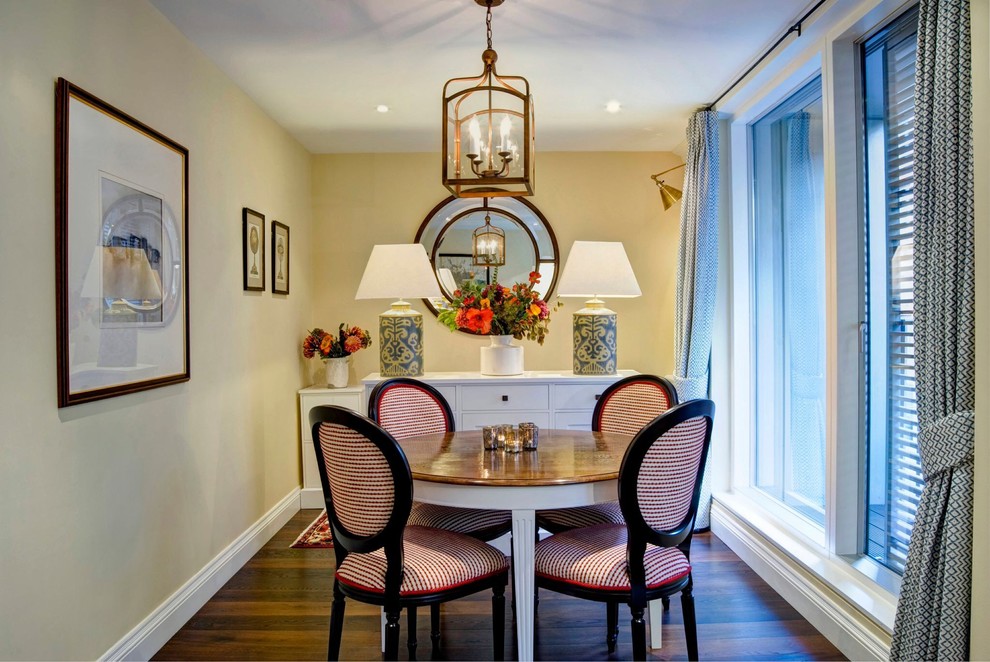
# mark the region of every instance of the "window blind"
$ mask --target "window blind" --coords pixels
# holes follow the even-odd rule
[[[898,572],[903,572],[910,537],[923,484],[917,441],[918,430],[915,381],[913,280],[914,194],[913,168],[914,156],[914,87],[917,37],[917,12],[910,12],[864,45],[866,55],[877,53],[884,59],[882,68],[884,96],[883,129],[883,218],[869,221],[885,223],[885,265],[870,264],[867,269],[886,267],[886,292],[869,292],[873,311],[880,302],[874,298],[883,296],[883,328],[870,328],[871,342],[881,341],[873,334],[884,333],[883,344],[886,349],[886,439],[870,439],[868,443],[886,443],[886,501],[881,518],[871,511],[870,516],[883,530],[881,536],[868,535],[867,553]],[[871,466],[870,479],[875,479],[879,473]],[[871,399],[884,396],[869,389]],[[877,504],[868,504],[868,508],[875,509]],[[868,168],[868,176],[877,171]]]

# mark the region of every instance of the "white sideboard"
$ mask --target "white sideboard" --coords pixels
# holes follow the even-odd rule
[[[452,408],[456,428],[460,430],[477,429],[485,425],[531,422],[542,428],[567,429],[590,429],[595,402],[607,386],[619,379],[639,373],[623,369],[615,376],[580,376],[568,371],[528,371],[516,376],[488,376],[475,372],[429,372],[417,378],[435,387],[446,399]],[[381,380],[378,373],[373,373],[362,379],[362,385],[339,388],[312,386],[299,390],[300,439],[303,462],[303,485],[300,502],[301,508],[323,508],[324,502],[309,421],[309,410],[318,405],[338,405],[366,415],[368,399],[373,388]]]
[[[309,412],[314,407],[322,405],[335,405],[348,408],[362,414],[366,414],[367,399],[364,394],[364,387],[359,385],[336,388],[328,388],[323,385],[314,385],[298,391],[301,435],[301,452],[303,468],[303,484],[300,500],[300,508],[323,508],[325,504],[322,489],[312,437],[312,432],[309,422]]]
[[[619,379],[637,374],[637,371],[623,370],[616,375],[598,376],[580,376],[568,371],[528,371],[516,376],[488,376],[475,372],[428,372],[418,379],[433,386],[446,398],[453,412],[455,424],[458,430],[478,429],[485,425],[498,424],[517,424],[524,421],[534,422],[538,427],[560,429],[590,429],[592,415],[596,401],[606,387]],[[365,404],[374,386],[381,380],[379,374],[373,373],[362,380],[365,388]]]

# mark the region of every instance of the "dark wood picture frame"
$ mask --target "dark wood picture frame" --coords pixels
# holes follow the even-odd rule
[[[259,212],[246,207],[242,210],[243,227],[242,231],[243,277],[243,290],[248,291],[265,291],[265,216]]]
[[[189,381],[190,373],[188,234],[188,150],[175,141],[63,78],[57,80],[55,92],[55,227],[57,396],[59,408]]]
[[[289,295],[290,263],[290,231],[288,226],[272,219],[271,228],[271,262],[272,294]]]

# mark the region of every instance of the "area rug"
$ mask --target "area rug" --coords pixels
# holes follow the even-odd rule
[[[289,547],[294,548],[332,548],[333,546],[331,534],[328,523],[328,517],[325,509],[320,514]]]

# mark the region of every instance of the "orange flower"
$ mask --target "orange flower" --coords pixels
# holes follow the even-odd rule
[[[490,300],[486,298],[482,298],[480,302],[481,309],[486,310],[490,310]]]
[[[463,319],[463,327],[472,332],[484,335],[489,333],[491,329],[491,323],[493,316],[491,309],[467,309]]]
[[[539,316],[541,312],[541,307],[534,303],[529,306],[529,313],[534,316]]]
[[[320,344],[320,350],[322,354],[330,354],[331,352],[334,340],[332,336],[328,334],[329,335],[324,336]]]

